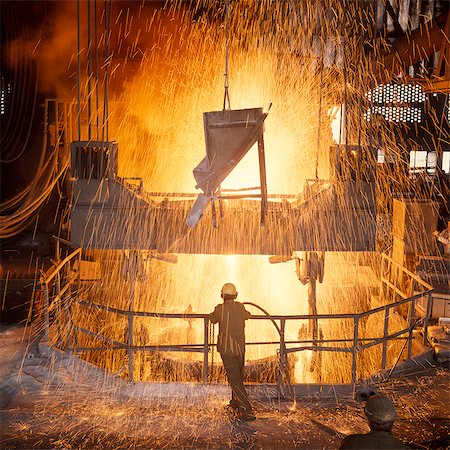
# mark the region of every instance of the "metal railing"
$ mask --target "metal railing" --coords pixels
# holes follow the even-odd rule
[[[67,336],[58,336],[57,344],[67,343],[66,349],[71,352],[124,350],[128,353],[129,377],[133,382],[134,352],[194,352],[203,354],[203,382],[208,382],[208,356],[215,343],[209,341],[209,314],[181,313],[166,313],[126,310],[103,305],[74,297],[71,288],[76,280],[70,275],[70,264],[77,258],[80,269],[81,261],[81,249],[77,249],[56,264],[53,269],[40,278],[44,300],[44,338],[49,341],[50,311],[65,312],[65,317],[54,313],[54,320],[59,322],[55,329],[60,333],[60,321],[65,320],[70,322],[66,328]],[[407,344],[407,359],[412,355],[413,330],[419,325],[423,326],[424,343],[426,343],[427,330],[434,301],[442,299],[443,290],[429,289],[429,285],[407,269],[402,268],[402,272],[407,274],[412,280],[427,290],[408,297],[398,286],[382,275],[382,282],[403,299],[357,314],[280,315],[252,315],[251,320],[272,320],[279,324],[279,339],[271,342],[248,342],[247,345],[277,345],[280,361],[278,379],[282,379],[282,372],[286,367],[286,358],[288,354],[307,350],[315,352],[339,352],[351,354],[351,380],[354,385],[357,381],[357,362],[359,353],[377,345],[381,346],[381,369],[386,369],[389,342],[398,339],[405,340],[404,350]],[[203,320],[202,342],[197,344],[134,345],[133,338],[135,317],[145,317],[158,318],[163,321],[167,319]],[[353,334],[345,339],[311,339],[285,340],[285,334],[287,322],[311,320],[352,321]],[[123,316],[128,324],[124,343],[91,330],[82,324],[74,324],[71,308],[75,304],[90,309]],[[379,337],[365,337],[361,331],[361,323],[372,315],[384,313],[383,335]],[[389,333],[390,318],[394,310],[399,307],[408,309],[405,327]],[[103,342],[107,346],[80,347],[71,344],[75,341],[71,336],[73,332],[85,334]],[[395,264],[388,256],[384,254],[384,258]],[[61,287],[61,281],[66,281],[65,287]],[[80,279],[78,274],[78,293],[80,286]],[[50,297],[50,285],[54,294]],[[417,308],[419,301],[423,308]],[[61,271],[65,271],[65,276],[61,276]]]
[[[45,274],[42,274],[39,282],[43,293],[44,313],[44,338],[47,342],[49,338],[49,326],[50,318],[49,314],[52,309],[59,306],[59,303],[63,298],[65,302],[70,296],[70,290],[72,286],[72,282],[70,279],[70,265],[73,259],[78,258],[80,261],[82,249],[79,248],[71,253],[61,261],[57,257],[57,264],[50,271]],[[50,287],[53,283],[55,286],[55,294],[50,303]],[[64,281],[60,272],[65,271],[65,278],[67,282],[63,288],[61,286],[61,281]],[[59,253],[59,241],[57,241],[57,253]],[[51,282],[55,279],[55,283]]]
[[[288,354],[307,350],[322,352],[339,352],[348,353],[352,355],[351,378],[353,384],[357,383],[357,359],[359,353],[374,346],[381,345],[382,356],[380,369],[386,369],[388,344],[406,334],[407,358],[412,356],[413,329],[419,325],[424,325],[424,343],[426,338],[429,316],[435,296],[439,295],[440,291],[432,290],[368,311],[357,314],[321,314],[312,316],[308,315],[276,315],[272,316],[258,315],[252,315],[251,320],[273,320],[278,322],[281,331],[279,340],[267,342],[247,342],[247,345],[277,345],[280,360],[279,367],[278,379],[282,379],[282,372],[286,366],[285,359]],[[84,308],[97,310],[126,317],[128,324],[126,342],[120,342],[78,325],[73,325],[71,330],[90,336],[107,344],[107,346],[79,347],[70,345],[73,339],[69,340],[68,350],[72,352],[124,350],[128,352],[129,378],[133,382],[134,366],[134,353],[139,351],[150,352],[194,352],[203,354],[203,382],[207,383],[209,370],[208,356],[211,350],[216,344],[209,341],[209,314],[182,314],[124,310],[83,300],[73,299],[79,305]],[[203,320],[203,338],[201,343],[196,344],[134,345],[133,340],[135,317],[147,317],[165,319]],[[353,336],[347,339],[285,340],[285,334],[286,324],[291,321],[308,321],[312,319],[341,321],[345,319],[353,321]],[[371,338],[362,336],[360,325],[362,321],[372,315],[384,312],[384,323],[383,336]],[[389,332],[390,318],[394,309],[404,305],[408,306],[409,311],[406,326],[393,332]],[[427,314],[417,320],[416,313],[416,303],[424,299],[427,305]]]
[[[416,274],[406,268],[401,264],[397,262],[391,257],[385,253],[381,253],[381,277],[380,296],[383,298],[389,298],[389,292],[394,300],[398,296],[403,299],[413,296],[417,290],[425,291],[432,290],[434,287],[422,279]]]

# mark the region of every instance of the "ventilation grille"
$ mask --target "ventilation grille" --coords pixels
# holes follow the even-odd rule
[[[423,118],[423,106],[426,99],[426,95],[422,90],[421,86],[409,84],[404,85],[392,84],[380,85],[365,94],[366,98],[372,103],[372,107],[367,110],[364,114],[365,120],[371,120],[373,114],[383,115],[386,120],[390,122],[415,123],[421,122]]]

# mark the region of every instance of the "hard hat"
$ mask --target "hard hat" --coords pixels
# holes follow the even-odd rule
[[[365,413],[368,419],[372,422],[377,424],[382,425],[394,422],[396,416],[396,412],[395,407],[392,401],[388,398],[379,394],[377,394],[372,396],[367,400],[365,408]]]
[[[221,291],[222,295],[226,295],[235,296],[237,295],[237,291],[235,285],[231,283],[228,283],[224,284]]]

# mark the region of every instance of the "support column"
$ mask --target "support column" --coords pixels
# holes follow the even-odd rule
[[[357,380],[357,362],[358,348],[359,322],[359,317],[355,317],[354,322],[354,333],[353,337],[352,358],[352,384],[355,385]]]
[[[383,370],[386,369],[387,355],[387,348],[388,344],[387,337],[389,334],[389,324],[390,308],[386,307],[385,310],[384,325],[383,334],[383,338],[382,357],[382,361],[381,365]]]
[[[313,315],[313,316],[317,315],[316,289],[316,285],[317,279],[314,277],[310,277],[308,284],[308,295],[309,315]],[[311,335],[313,340],[317,340],[318,336],[318,319],[310,319],[310,323],[309,323]]]
[[[129,269],[128,273],[130,285],[130,292],[129,311],[134,313],[135,286],[136,279],[137,261],[138,256],[136,251],[131,251],[129,258]],[[134,382],[134,359],[133,340],[133,336],[134,318],[133,314],[128,314],[128,350],[129,362],[128,360],[129,368],[129,380]]]
[[[308,251],[303,253],[302,259],[297,258],[296,263],[296,267],[297,275],[302,284],[308,284],[308,314],[311,316],[317,316],[317,300],[316,291],[317,281],[322,282],[324,274],[324,254],[320,253],[320,257],[317,252]],[[312,337],[313,342],[312,346],[317,347],[317,341],[319,338],[319,331],[318,318],[309,319],[308,326],[308,335]],[[320,358],[318,352],[314,350],[313,353],[310,370],[312,372],[319,364]]]
[[[70,262],[67,267],[67,282],[71,285],[68,290],[64,296],[63,307],[65,312],[64,316],[66,320],[66,328],[67,342],[66,345],[70,355],[73,349],[72,336],[73,323],[72,314],[72,282],[70,278]]]
[[[47,283],[45,281],[43,289],[44,303],[44,341],[48,343],[49,337],[49,292]]]
[[[208,318],[204,318],[204,344],[203,355],[204,359],[203,366],[203,382],[207,384],[208,378],[208,364],[209,342],[209,337],[208,333],[209,325],[209,320]]]
[[[260,137],[258,140],[258,152],[259,162],[261,190],[261,225],[265,225],[265,221],[267,210],[268,205],[267,196],[267,184],[266,173],[265,156],[264,139],[262,131]]]
[[[61,288],[61,279],[60,272],[59,270],[55,277],[56,291],[56,298],[58,298],[58,301],[56,305],[56,317],[57,339],[57,343],[60,347],[62,344],[62,328],[61,305],[62,299],[60,298]],[[56,241],[56,247],[55,252],[56,264],[59,264],[61,255],[60,254],[60,245],[59,241]]]
[[[287,356],[285,350],[286,350],[285,339],[285,328],[286,320],[281,318],[280,323],[280,331],[281,329],[280,338],[280,374],[279,372],[280,379],[282,384],[283,382],[283,374],[285,369],[286,357]]]

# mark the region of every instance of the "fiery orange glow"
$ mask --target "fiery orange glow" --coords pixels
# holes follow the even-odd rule
[[[213,26],[206,28],[203,22],[193,23],[174,12],[172,25],[177,24],[176,31],[166,31],[176,41],[169,46],[158,45],[147,49],[136,76],[124,82],[124,91],[113,102],[111,120],[112,135],[120,142],[119,171],[121,175],[142,177],[148,191],[175,192],[194,192],[195,181],[192,174],[193,169],[205,155],[202,112],[221,110],[224,89],[223,82],[225,43],[223,28]],[[246,35],[246,31],[239,28],[241,18],[237,11],[230,18],[237,31],[230,43],[230,72],[229,76],[231,107],[235,109],[261,106],[266,110],[272,105],[265,127],[266,162],[269,192],[289,194],[301,192],[305,178],[314,178],[316,161],[320,160],[319,170],[322,177],[328,177],[328,162],[324,155],[332,139],[324,108],[320,145],[317,141],[319,92],[318,74],[313,64],[305,64],[305,59],[274,51],[273,43],[262,49]],[[259,177],[256,149],[252,149],[224,183],[223,188],[259,186]],[[332,84],[339,80],[327,80],[328,92],[333,92]],[[242,45],[241,39],[245,39],[246,45]]]
[[[339,4],[305,3],[292,13],[287,2],[233,1],[230,14],[229,75],[231,105],[233,109],[256,107],[271,108],[265,124],[265,139],[268,193],[297,194],[303,190],[305,180],[313,178],[329,179],[329,147],[333,142],[330,109],[342,103],[345,94],[350,105],[367,91],[371,81],[360,47],[361,24],[371,20],[361,18],[367,11],[353,11],[354,3],[344,12]],[[187,9],[176,1],[163,8],[148,4],[137,7],[134,12],[113,2],[111,46],[109,98],[109,139],[119,142],[119,176],[141,177],[148,192],[195,192],[193,169],[205,155],[202,113],[221,109],[224,91],[225,36],[223,10],[212,1],[204,0],[205,13]],[[134,304],[130,306],[130,286],[121,276],[119,251],[113,256],[101,253],[94,255],[103,267],[102,281],[86,293],[89,298],[118,308],[162,312],[210,312],[219,300],[219,291],[224,282],[234,282],[238,287],[240,300],[258,303],[272,314],[304,314],[308,313],[307,288],[298,281],[292,263],[269,265],[266,256],[218,255],[179,255],[179,264],[171,266],[153,259],[146,263],[145,280],[136,284]],[[73,23],[75,2],[63,2],[61,8],[54,12],[58,25],[50,38],[37,45],[38,38],[14,43],[11,51],[24,43],[36,60],[41,60],[46,82],[45,89],[62,97],[73,97],[76,90],[76,30]],[[350,256],[327,255],[325,283],[317,287],[318,309],[320,313],[356,312],[370,305],[371,289],[376,283],[370,270],[363,272]],[[201,321],[169,320],[163,324],[155,319],[137,319],[136,324],[136,345],[160,345],[164,343],[199,343],[202,331]],[[104,78],[89,86],[85,62],[87,49],[84,42],[79,50],[83,60],[81,75],[82,140],[88,139],[85,124],[90,120],[92,126],[105,112],[102,106],[87,118],[87,99],[99,95],[100,106],[103,101]],[[256,151],[252,149],[223,184],[224,188],[252,187],[260,185]],[[107,319],[98,313],[81,318],[111,339],[125,342],[128,324],[124,318]],[[347,110],[346,132],[350,143],[367,143],[367,122],[361,120],[361,107]],[[324,54],[324,42],[341,43],[342,18],[349,15],[345,46],[349,63],[346,67]],[[345,356],[326,355],[323,359],[321,381],[344,381],[340,368],[349,365]],[[278,341],[276,330],[267,322],[252,321],[247,326],[247,341]],[[124,373],[126,354],[121,352],[85,356],[117,373]],[[296,381],[317,381],[318,375],[310,370],[313,363],[312,354],[305,351],[297,355]],[[318,324],[325,339],[351,335],[351,323],[327,323]],[[247,359],[255,360],[274,355],[277,346],[248,346]],[[304,324],[291,322],[286,329],[287,340],[297,340]],[[402,150],[393,136],[382,136],[392,143],[393,153],[400,154]],[[98,48],[104,52],[106,35],[101,29]],[[146,360],[141,352],[140,368],[145,372]],[[100,132],[94,129],[90,138],[99,139]],[[86,13],[86,2],[80,2],[83,18]],[[81,35],[86,35],[86,23],[81,22]],[[70,55],[62,54],[65,48],[74,49]],[[337,53],[344,51],[337,45],[333,50]]]
[[[151,259],[144,263],[144,272],[136,284],[133,309],[137,311],[153,311],[163,313],[210,313],[221,300],[219,291],[224,283],[233,282],[239,291],[238,301],[256,303],[274,315],[308,315],[307,287],[297,279],[294,263],[270,264],[266,256],[238,255],[195,255],[179,254],[177,265]],[[324,283],[317,285],[317,306],[320,314],[332,314],[360,312],[375,306],[370,304],[370,294],[379,284],[377,276],[368,266],[363,265],[356,254],[327,253],[327,262]],[[203,319],[163,319],[135,318],[133,341],[135,345],[203,345]],[[346,355],[333,353],[320,353],[305,350],[292,355],[295,365],[293,382],[347,382],[352,361]],[[102,284],[88,290],[90,300],[128,310],[130,299],[130,283],[121,281],[119,261],[104,259],[102,265]],[[245,359],[250,363],[267,359],[274,359],[279,347],[279,336],[274,326],[269,321],[251,320],[246,325],[247,350]],[[127,322],[124,317],[100,314],[82,308],[74,315],[83,323],[89,323],[93,330],[121,342],[126,342]],[[334,320],[328,319],[319,321],[319,334],[322,339],[353,339],[353,322],[348,320]],[[135,378],[145,380],[159,379],[161,375],[149,362],[150,352],[137,352],[135,363]],[[117,352],[95,354],[91,352],[85,356],[115,372],[123,373],[124,355]],[[286,322],[285,340],[311,339],[307,320],[290,320]],[[367,374],[378,365],[379,349],[365,353],[362,371]],[[202,353],[169,353],[165,356],[170,360],[191,361],[203,361]],[[382,335],[383,325],[382,321],[371,325],[366,332],[372,337]],[[400,316],[391,318],[393,330],[404,326],[404,320]],[[389,358],[394,358],[403,342],[398,342],[390,348]],[[247,309],[253,314],[260,315],[260,311],[248,304]],[[255,342],[275,342],[271,345],[251,345]],[[220,360],[219,356],[209,355],[216,363]]]

